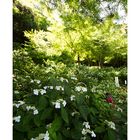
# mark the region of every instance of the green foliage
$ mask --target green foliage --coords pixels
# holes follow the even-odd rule
[[[127,46],[127,41],[126,24],[117,24],[113,21],[120,18],[116,13],[117,6],[114,4],[109,13],[103,20],[100,16],[102,2],[96,0],[80,1],[72,0],[60,1],[18,0],[14,0],[13,12],[14,22],[14,27],[13,74],[13,128],[14,140],[22,139],[25,140],[38,140],[50,138],[50,140],[76,140],[85,139],[89,140],[93,139],[100,140],[114,140],[119,139],[123,140],[127,138],[127,86],[124,81],[127,80],[127,68],[122,66],[126,66]],[[112,94],[115,106],[106,102],[106,94],[108,92]],[[116,87],[115,82],[115,77],[119,76],[120,87]],[[125,7],[126,1],[123,0],[119,3]],[[118,68],[108,67],[103,67],[104,65],[117,67]],[[112,1],[108,0],[106,2],[112,3]],[[81,65],[82,63],[86,65]]]
[[[93,139],[89,134],[83,135],[82,131],[84,127],[83,124],[85,122],[89,122],[91,130],[95,132],[97,140],[100,139],[115,139],[117,135],[117,137],[125,139],[127,134],[126,129],[127,125],[124,124],[127,122],[126,96],[127,98],[126,91],[122,87],[118,88],[115,87],[114,78],[118,70],[118,69],[115,70],[110,68],[101,69],[84,66],[74,66],[65,68],[60,70],[60,68],[55,63],[50,65],[50,67],[48,62],[48,67],[42,67],[42,72],[37,74],[44,76],[42,78],[36,75],[36,79],[26,77],[27,72],[20,75],[23,78],[18,79],[15,76],[14,97],[14,104],[17,104],[22,100],[26,102],[18,108],[14,105],[14,116],[21,116],[20,122],[14,122],[14,128],[15,140],[21,134],[25,139],[29,139],[37,137],[41,134],[45,134],[47,130],[48,131],[50,139],[54,140],[61,139],[73,139],[77,140],[84,136],[88,139]],[[105,92],[111,92],[113,96],[116,105],[113,109],[110,104],[106,103],[105,98]],[[110,128],[105,122],[105,120],[111,121],[115,123],[116,130]],[[81,90],[77,91],[75,88],[79,86],[87,88],[87,91]],[[34,89],[39,89],[39,95],[34,95]],[[51,66],[56,71],[51,71],[51,74],[48,73]],[[27,106],[36,107],[33,109],[27,110]],[[41,90],[45,89],[46,93],[41,94]],[[124,111],[116,111],[119,107]],[[39,110],[37,114],[33,114],[35,110]],[[59,100],[60,106],[55,104]],[[24,78],[25,82],[23,83],[20,81]],[[63,87],[65,89],[57,88],[57,86]],[[125,131],[121,132],[122,126]],[[44,74],[43,69],[48,72]],[[40,82],[36,83],[39,77]],[[72,94],[75,98],[71,99]],[[27,74],[32,76],[31,72]],[[126,69],[122,69],[123,73]],[[76,79],[72,79],[74,75]],[[18,84],[22,83],[22,87]],[[20,92],[17,95],[16,91]],[[43,87],[48,86],[46,89]],[[64,101],[67,103],[64,105]],[[119,135],[116,133],[120,132]],[[52,86],[53,88],[48,87]],[[53,77],[55,78],[53,81]],[[37,130],[33,132],[33,130]]]

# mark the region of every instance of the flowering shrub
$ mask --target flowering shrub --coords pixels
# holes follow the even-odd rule
[[[42,67],[42,71],[36,67],[31,70],[37,74],[36,79],[34,73],[25,71],[21,74],[15,70],[14,75],[14,93],[13,114],[13,118],[14,140],[61,140],[89,140],[93,139],[100,140],[107,140],[126,139],[127,135],[127,110],[126,89],[123,87],[116,87],[114,81],[114,76],[112,70],[101,69],[90,68],[83,66],[79,66],[67,67],[60,63],[57,65],[49,61],[47,67]],[[105,92],[111,92],[115,103],[115,107],[113,109],[111,103],[107,103],[105,99]]]

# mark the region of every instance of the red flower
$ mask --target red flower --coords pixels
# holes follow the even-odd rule
[[[113,101],[112,97],[107,97],[106,100],[108,103],[113,103]]]

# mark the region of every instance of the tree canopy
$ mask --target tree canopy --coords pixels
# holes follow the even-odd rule
[[[28,48],[32,46],[37,52],[44,54],[44,57],[51,57],[59,58],[65,54],[71,58],[71,61],[81,63],[83,62],[87,65],[97,65],[102,66],[108,64],[108,65],[115,60],[119,55],[120,61],[124,61],[121,63],[126,66],[127,54],[127,26],[126,22],[127,8],[127,1],[125,0],[75,0],[26,0],[14,0],[13,12],[14,22],[14,42],[15,44],[19,43],[23,46]],[[14,45],[14,47],[18,45]]]

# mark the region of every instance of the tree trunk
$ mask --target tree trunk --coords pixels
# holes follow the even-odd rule
[[[77,61],[80,66],[80,56],[78,52],[78,54]]]

